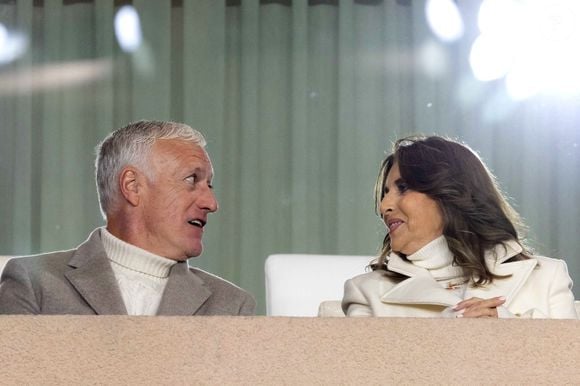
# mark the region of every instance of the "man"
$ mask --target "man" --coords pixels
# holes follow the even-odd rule
[[[174,122],[138,121],[111,133],[97,148],[96,177],[101,210],[106,221],[106,227],[98,228],[77,249],[12,259],[5,268],[0,286],[0,314],[118,314],[141,315],[252,315],[255,309],[255,302],[251,295],[229,282],[196,268],[188,268],[187,260],[202,253],[202,238],[209,214],[219,209],[212,187],[213,168],[205,147],[206,143],[201,133],[186,125]]]

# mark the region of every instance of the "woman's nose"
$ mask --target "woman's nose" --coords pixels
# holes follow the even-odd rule
[[[394,204],[393,196],[387,193],[383,197],[380,204],[380,212],[383,217],[388,213],[386,212],[390,212],[393,210]]]

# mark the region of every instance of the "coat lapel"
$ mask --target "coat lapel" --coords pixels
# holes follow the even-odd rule
[[[97,314],[118,315],[126,315],[127,313],[125,306],[112,269],[108,260],[100,238],[100,230],[98,229],[92,233],[87,241],[79,246],[70,261],[68,266],[75,268],[65,273],[68,280],[83,298]]]
[[[187,262],[179,262],[172,267],[168,281],[158,310],[158,315],[180,315],[185,316],[194,315],[210,296],[211,292],[200,278],[194,275],[189,269]]]
[[[505,248],[501,245],[496,246],[495,249],[486,254],[486,263],[489,270],[494,274],[500,277],[493,280],[491,284],[486,285],[482,287],[470,287],[466,292],[466,298],[474,297],[487,298],[502,296],[506,297],[505,307],[509,306],[512,301],[527,280],[537,264],[537,260],[532,258],[530,259],[504,263],[509,259],[522,251],[522,248],[514,241],[505,243]]]
[[[410,277],[385,291],[381,298],[383,303],[406,304],[426,304],[446,306],[452,306],[463,300],[454,291],[450,291],[444,288],[430,275],[428,271],[402,259],[397,254],[391,254],[389,258],[389,270],[396,272]],[[537,260],[531,259],[507,263],[505,261],[521,252],[522,248],[515,242],[507,242],[504,248],[501,244],[489,252],[485,256],[487,267],[493,274],[506,277],[496,279],[490,284],[480,287],[469,286],[465,292],[464,300],[472,297],[487,298],[505,295],[506,299],[505,307],[509,305],[522,287],[537,264]]]
[[[455,305],[462,300],[454,291],[450,291],[444,288],[431,277],[421,275],[409,278],[398,284],[388,291],[381,297],[381,301],[385,303],[408,304],[437,305],[447,307]]]
[[[457,304],[461,299],[452,291],[447,290],[440,285],[431,275],[427,270],[404,260],[395,254],[390,254],[388,262],[390,270],[405,275],[409,277],[386,291],[381,297],[381,301],[385,303],[404,304],[413,304],[438,305],[447,307]]]

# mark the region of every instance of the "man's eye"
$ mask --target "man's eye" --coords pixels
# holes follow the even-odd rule
[[[186,182],[192,184],[192,185],[196,183],[197,181],[197,177],[194,173],[193,175],[189,176],[186,178],[185,179]]]

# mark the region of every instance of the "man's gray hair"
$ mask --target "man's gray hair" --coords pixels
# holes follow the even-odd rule
[[[144,173],[148,172],[147,162],[152,147],[155,141],[161,139],[177,139],[194,143],[203,148],[206,146],[206,140],[200,132],[183,123],[164,121],[153,121],[141,120],[127,125],[112,132],[97,146],[96,151],[97,156],[95,163],[97,189],[101,212],[104,218],[120,196],[118,177],[123,168],[130,165],[140,168]]]

